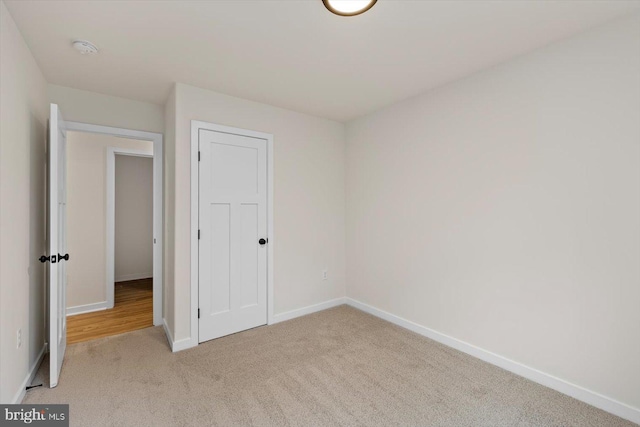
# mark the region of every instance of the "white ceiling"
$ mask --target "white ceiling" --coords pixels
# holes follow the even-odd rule
[[[570,35],[640,9],[640,1],[458,1],[380,0],[368,13],[355,17],[339,17],[328,12],[320,0],[150,1],[7,1],[6,4],[47,79],[50,83],[159,104],[164,103],[173,82],[181,82],[235,96],[341,121],[346,121],[424,91],[447,83]],[[101,48],[98,56],[82,56],[70,47],[72,39],[87,39]]]

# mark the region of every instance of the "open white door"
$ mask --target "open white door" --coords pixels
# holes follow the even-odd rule
[[[49,170],[48,181],[49,219],[48,223],[49,259],[48,279],[49,287],[49,339],[50,361],[50,388],[57,386],[66,348],[66,263],[69,259],[67,252],[66,225],[66,128],[60,110],[56,104],[51,104],[50,109],[49,134],[48,142]]]

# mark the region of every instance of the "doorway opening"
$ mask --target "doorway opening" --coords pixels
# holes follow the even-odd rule
[[[161,136],[114,128],[67,122],[68,247],[76,262],[68,264],[67,285],[67,343],[71,344],[162,324],[162,251],[161,244],[162,174],[157,168],[161,163]]]

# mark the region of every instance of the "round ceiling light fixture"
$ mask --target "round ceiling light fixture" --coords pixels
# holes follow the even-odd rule
[[[75,49],[79,51],[82,55],[87,55],[85,54],[92,55],[98,53],[98,48],[92,43],[88,41],[82,40],[75,40],[72,44]]]
[[[373,7],[377,0],[322,0],[326,8],[333,13],[342,16],[353,16],[361,14],[367,11]]]

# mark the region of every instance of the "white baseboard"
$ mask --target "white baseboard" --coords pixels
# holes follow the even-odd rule
[[[47,349],[47,345],[45,343],[38,356],[30,368],[30,369],[22,383],[19,390],[16,393],[11,403],[14,404],[20,404],[22,401],[26,393],[26,388],[33,380],[43,359]]]
[[[346,300],[342,297],[313,305],[274,315],[272,321],[268,324],[271,325],[298,317],[302,316],[334,307],[345,304]],[[166,323],[163,318],[163,324],[165,332],[171,348],[173,352],[179,351],[198,346],[197,336],[194,340],[190,337],[174,341],[173,337]]]
[[[170,331],[165,319],[163,319],[163,327],[172,352],[175,352],[187,349],[196,346],[192,342],[191,338],[186,338],[175,341]]]
[[[147,279],[154,277],[152,272],[147,272],[149,273],[140,273],[124,275],[119,276],[115,277],[114,282],[130,281],[134,280]]]
[[[593,406],[640,425],[640,409],[631,406],[556,377],[457,339],[425,327],[351,298],[346,298],[346,303],[351,306],[441,343],[540,384]]]
[[[163,327],[167,340],[172,351],[173,351],[173,344],[174,342],[173,337],[168,326],[166,322],[166,319],[163,318]]]
[[[103,302],[87,304],[78,306],[71,307],[67,307],[66,312],[66,316],[71,316],[91,312],[104,310],[108,308],[107,301],[103,301]]]
[[[173,342],[172,351],[176,352],[188,349],[196,346],[198,345],[197,341],[194,345],[193,339],[192,341],[191,338],[184,338]]]
[[[335,299],[316,304],[309,306],[274,315],[272,320],[270,324],[274,324],[292,319],[341,305],[346,304],[346,298],[341,297]]]

